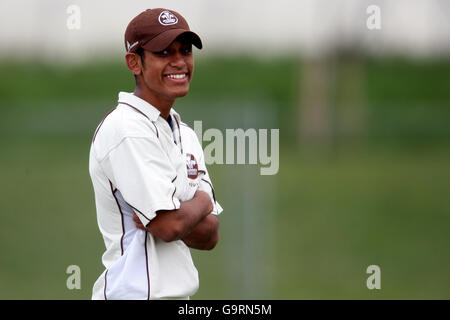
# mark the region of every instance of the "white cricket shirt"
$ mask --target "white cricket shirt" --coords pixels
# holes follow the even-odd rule
[[[179,115],[172,109],[170,114],[172,118],[172,128],[155,107],[131,93],[120,92],[117,107],[110,112],[97,127],[90,150],[89,169],[94,189],[98,225],[104,239],[106,250],[102,257],[102,261],[106,269],[94,283],[92,299],[155,299],[186,298],[194,294],[199,286],[198,273],[193,263],[189,248],[181,241],[165,242],[150,233],[136,228],[132,217],[135,212],[143,225],[147,225],[156,215],[157,210],[171,210],[180,208],[180,202],[190,200],[198,189],[208,193],[214,205],[213,214],[219,215],[223,210],[215,198],[213,187],[206,167],[202,148],[194,131],[181,121]]]

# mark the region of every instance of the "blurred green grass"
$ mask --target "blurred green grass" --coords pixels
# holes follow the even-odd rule
[[[256,166],[211,165],[209,169],[220,201],[225,210],[221,219],[221,242],[212,252],[192,252],[200,274],[200,289],[193,299],[267,298],[272,299],[450,299],[450,284],[447,278],[450,262],[448,230],[450,226],[450,156],[448,122],[450,113],[449,63],[445,61],[427,63],[397,59],[365,61],[369,115],[368,139],[357,145],[342,140],[335,151],[311,155],[296,144],[295,110],[302,65],[297,58],[266,59],[206,57],[199,60],[190,94],[179,101],[177,109],[190,125],[194,119],[204,119],[206,124],[220,122],[224,114],[231,113],[237,124],[245,113],[244,101],[268,102],[266,108],[272,108],[276,119],[272,123],[281,129],[280,170],[277,176],[260,176]],[[116,104],[117,91],[133,90],[133,81],[122,63],[96,62],[81,65],[61,66],[39,63],[0,63],[0,144],[1,208],[0,248],[4,255],[0,267],[0,299],[89,299],[93,282],[103,270],[100,260],[104,245],[96,223],[94,199],[88,171],[88,155],[92,133],[104,114]],[[382,290],[373,292],[366,288],[366,267],[372,264],[380,265],[382,273]],[[67,290],[65,269],[71,264],[80,265],[82,275],[81,290]],[[245,212],[246,202],[255,203],[252,214]],[[255,190],[247,190],[245,179],[256,183]]]

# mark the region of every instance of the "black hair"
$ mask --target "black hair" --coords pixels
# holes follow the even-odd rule
[[[135,53],[139,55],[141,59],[142,64],[144,65],[145,50],[141,47],[135,52]]]

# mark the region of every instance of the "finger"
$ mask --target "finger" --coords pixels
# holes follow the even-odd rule
[[[135,226],[139,229],[146,231],[146,229],[143,225],[142,223],[135,223]]]
[[[141,224],[136,224],[136,227],[141,230],[146,231],[148,230]]]
[[[135,223],[136,227],[142,230],[146,230],[144,226],[139,219],[135,213],[133,216],[133,219]]]

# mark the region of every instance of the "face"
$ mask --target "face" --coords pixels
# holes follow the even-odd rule
[[[185,96],[189,90],[190,81],[192,77],[194,66],[194,61],[192,53],[192,46],[190,41],[182,37],[178,37],[168,48],[160,52],[152,52],[146,51],[143,59],[142,74],[140,78],[140,83],[141,89],[146,91],[156,103],[161,100],[172,101],[179,97]]]

